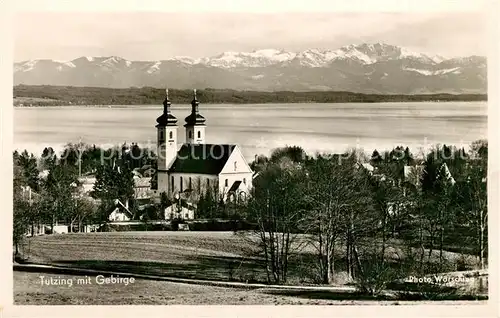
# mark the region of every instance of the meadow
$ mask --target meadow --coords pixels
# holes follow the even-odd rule
[[[247,233],[219,232],[208,232],[145,231],[141,232],[121,232],[79,233],[55,235],[46,235],[30,238],[24,242],[23,255],[31,263],[60,265],[73,267],[184,278],[240,282],[254,282],[265,283],[266,275],[263,261],[255,237]],[[314,248],[305,244],[305,237],[299,236],[294,244],[302,247],[291,254],[289,285],[318,285],[315,281],[315,258]],[[338,246],[336,268],[338,272],[337,283],[342,285],[348,282],[343,272],[345,248]],[[471,267],[475,261],[475,257],[447,251],[444,256],[451,264],[460,259],[465,260]],[[395,248],[400,242],[392,241],[393,247],[387,249],[387,254],[391,254],[396,261],[401,255],[401,248]],[[438,251],[434,251],[436,259]]]
[[[255,257],[256,249],[252,241],[230,232],[107,232],[103,233],[69,234],[40,236],[29,239],[25,244],[25,249],[30,262],[61,265],[96,269],[169,276],[174,277],[229,281],[260,281],[265,279],[265,273],[260,263],[260,259]]]
[[[115,232],[45,235],[29,238],[25,241],[22,251],[28,262],[123,273],[156,275],[166,277],[233,282],[256,283],[265,282],[265,271],[254,240],[249,234],[227,232]],[[128,285],[121,284],[99,285],[94,284],[66,286],[43,286],[40,282],[40,276],[58,278],[76,279],[84,274],[77,271],[42,271],[14,271],[14,300],[16,304],[54,305],[85,304],[206,304],[231,305],[235,304],[254,305],[324,305],[417,303],[438,300],[442,301],[453,300],[455,304],[467,300],[482,300],[474,303],[482,303],[487,296],[476,297],[461,295],[450,298],[444,294],[437,294],[437,299],[424,294],[417,297],[400,294],[371,296],[345,291],[305,290],[278,290],[271,288],[237,288],[197,284],[138,278]],[[313,250],[306,246],[292,257],[290,285],[321,286],[313,283]],[[338,286],[350,285],[347,280],[342,282],[342,271],[337,278]],[[451,260],[461,257],[458,253],[446,252],[446,257]],[[341,270],[342,265],[340,251],[338,265]]]

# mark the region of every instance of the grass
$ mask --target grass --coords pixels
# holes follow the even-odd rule
[[[248,236],[236,235],[231,232],[152,232],[116,232],[52,235],[40,236],[28,239],[24,246],[24,250],[29,262],[47,264],[53,264],[105,270],[115,270],[124,272],[149,274],[198,279],[249,282],[266,282],[267,278],[262,259],[258,254],[255,243]],[[291,257],[289,275],[289,284],[314,284],[313,272],[311,268],[315,262],[313,254],[307,249]]]
[[[256,256],[256,245],[247,237],[229,232],[107,232],[105,233],[83,233],[56,235],[47,235],[29,238],[24,245],[23,252],[29,262],[60,265],[90,269],[210,280],[256,282],[265,282],[266,276],[262,259]],[[360,301],[380,301],[375,297],[362,297],[356,294],[304,291],[240,290],[228,288],[181,284],[161,281],[138,280],[134,286],[111,285],[106,287],[100,286],[73,286],[69,288],[58,286],[40,286],[38,273],[15,272],[14,277],[16,303],[57,304],[238,304],[319,304]],[[313,274],[314,255],[311,248],[305,248],[301,253],[293,255],[289,275],[289,284],[309,285],[314,283]],[[435,298],[425,295],[419,298],[411,294],[400,299],[415,300],[435,300],[450,299],[446,297]],[[339,258],[336,262],[336,270],[341,272],[346,263],[342,258],[343,249],[338,248]],[[68,277],[73,273],[67,272],[56,275],[47,271],[45,275]]]
[[[256,244],[248,236],[236,235],[231,232],[146,232],[113,232],[54,235],[48,235],[31,238],[25,243],[24,250],[29,262],[89,268],[101,270],[114,270],[124,272],[210,280],[250,282],[266,282],[267,278],[262,258],[257,255]],[[311,248],[306,248],[299,253],[292,255],[289,264],[289,284],[315,284],[314,268],[316,260]],[[345,265],[339,260],[336,267],[341,268]]]
[[[75,281],[80,276],[24,272],[14,272],[14,305],[21,305],[402,305],[429,304],[433,301],[389,301],[366,296],[346,293],[335,293],[311,291],[284,291],[259,289],[253,290],[197,285],[137,279],[127,285],[123,284],[95,285],[95,277],[91,277],[92,284],[75,284],[71,286],[41,285],[40,280],[42,274],[44,278],[71,279]],[[450,301],[439,303],[457,305],[470,304],[485,305],[485,301]]]
[[[25,248],[26,253],[30,262],[55,264],[106,270],[114,270],[126,272],[151,274],[190,278],[222,280],[247,280],[255,276],[253,280],[266,278],[258,259],[253,258],[254,248],[250,242],[238,236],[228,232],[110,232],[104,233],[50,235],[31,238]]]
[[[208,286],[195,285],[138,279],[126,286],[122,284],[99,285],[95,284],[74,284],[70,287],[66,286],[42,286],[40,282],[40,276],[57,278],[72,279],[76,280],[77,276],[20,272],[14,272],[14,300],[16,305],[156,305],[169,305],[173,304],[188,305],[232,305],[239,304],[243,305],[300,304],[325,304],[333,301],[298,298],[291,296],[277,296],[254,291]]]
[[[255,242],[246,235],[236,235],[231,232],[186,232],[144,231],[142,232],[123,232],[83,233],[56,235],[47,235],[29,238],[24,245],[24,257],[28,257],[28,262],[60,265],[105,270],[113,270],[123,272],[211,280],[250,282],[266,282],[266,275],[262,257],[258,256]],[[314,270],[317,259],[311,246],[291,255],[289,266],[289,284],[307,285],[317,283]],[[339,246],[336,250],[337,257],[335,267],[341,277],[346,267],[343,248]],[[446,258],[450,260],[456,259],[458,254],[445,251]],[[388,247],[385,251],[389,254],[399,254],[398,249]],[[393,266],[398,266],[395,255]]]

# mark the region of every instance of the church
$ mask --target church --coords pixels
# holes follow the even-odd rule
[[[185,119],[185,142],[179,148],[179,132],[176,118],[171,111],[171,103],[169,99],[167,88],[165,101],[163,103],[163,113],[157,119],[157,147],[156,194],[158,195],[164,192],[170,197],[176,197],[184,193],[204,193],[209,190],[217,192],[224,201],[233,198],[244,199],[251,189],[253,172],[238,146],[233,144],[214,144],[206,143],[206,120],[200,113],[198,100],[194,89],[194,97],[191,103],[191,113]]]

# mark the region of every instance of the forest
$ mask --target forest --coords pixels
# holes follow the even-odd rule
[[[457,101],[487,101],[487,94],[435,94],[413,95],[386,95],[366,94],[338,91],[320,91],[302,92],[280,91],[275,92],[226,90],[205,88],[198,90],[197,96],[201,103],[212,104],[250,104],[273,103],[368,103],[391,102],[427,102],[438,101],[442,102]],[[83,105],[87,106],[100,105],[159,105],[163,102],[165,95],[165,89],[148,87],[123,89],[88,87],[18,85],[13,88],[14,106],[52,106]],[[169,89],[170,98],[173,104],[189,104],[192,99],[192,90]]]

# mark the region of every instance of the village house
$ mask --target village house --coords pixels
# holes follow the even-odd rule
[[[109,222],[119,222],[128,221],[132,220],[133,216],[133,214],[129,209],[128,205],[128,201],[124,203],[117,199],[115,201],[115,207],[108,217]]]
[[[79,184],[80,182],[82,194],[89,196],[92,191],[93,191],[95,183],[96,183],[96,177],[92,175],[88,176],[83,176],[78,178]]]
[[[133,174],[140,177],[153,177],[156,172],[156,170],[150,165],[145,165],[143,166],[138,168],[134,168],[133,170]]]
[[[151,189],[151,177],[141,177],[135,176],[133,177],[134,183],[134,197],[136,200],[147,199],[151,198],[154,192]]]
[[[253,172],[243,155],[238,145],[230,144],[214,144],[206,143],[206,119],[199,113],[199,103],[196,97],[196,90],[194,90],[194,97],[191,103],[191,114],[185,118],[185,142],[179,148],[178,144],[179,138],[177,119],[171,112],[171,103],[169,99],[167,90],[163,113],[157,120],[157,149],[158,153],[156,177],[156,186],[155,193],[157,197],[163,192],[172,198],[177,194],[193,192],[201,193],[213,188],[225,200],[231,197],[245,198],[251,188]]]
[[[167,220],[179,219],[186,220],[191,220],[195,218],[195,213],[196,207],[195,205],[184,200],[179,200],[166,208],[164,211],[164,219]]]

